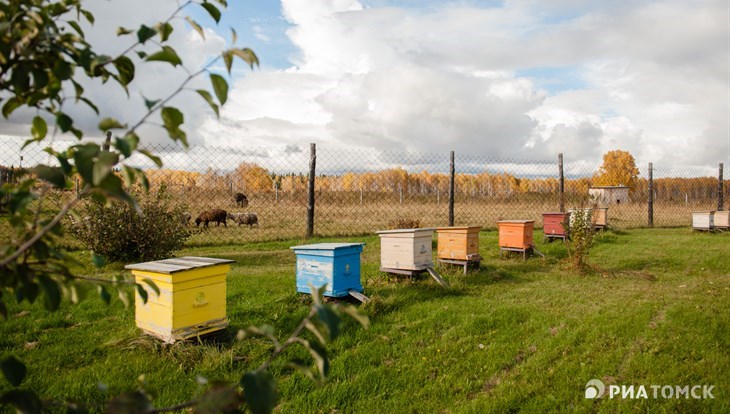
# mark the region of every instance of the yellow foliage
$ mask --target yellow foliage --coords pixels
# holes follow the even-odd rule
[[[603,163],[598,172],[594,177],[593,182],[593,186],[613,186],[622,185],[634,188],[639,175],[639,171],[635,164],[634,157],[628,151],[614,150],[606,153],[603,157]]]

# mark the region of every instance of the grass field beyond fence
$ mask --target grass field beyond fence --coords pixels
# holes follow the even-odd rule
[[[480,234],[482,268],[463,277],[458,269],[441,269],[453,287],[447,291],[428,279],[407,280],[379,273],[379,240],[375,237],[341,237],[335,241],[364,241],[362,281],[371,303],[359,307],[372,321],[368,331],[349,321],[343,335],[328,347],[332,365],[330,378],[321,386],[284,367],[289,358],[309,358],[305,350],[293,349],[272,365],[281,396],[278,412],[458,413],[553,412],[730,412],[730,260],[730,234],[695,233],[685,229],[640,229],[601,233],[588,261],[601,270],[583,277],[564,269],[565,246],[560,242],[542,243],[539,231],[534,236],[547,259],[498,259],[497,232],[485,231]],[[10,318],[0,324],[0,359],[13,355],[30,367],[23,388],[33,389],[45,398],[86,402],[97,412],[108,397],[136,389],[141,377],[156,406],[173,405],[200,394],[197,377],[233,382],[265,360],[271,348],[261,339],[233,340],[238,329],[250,325],[272,325],[280,338],[292,331],[308,311],[308,298],[294,293],[295,258],[289,247],[302,242],[289,241],[189,248],[178,254],[229,258],[236,261],[228,277],[228,331],[212,338],[166,346],[139,333],[134,324],[134,309],[125,309],[118,300],[107,307],[93,292],[79,305],[64,304],[58,312],[48,313],[41,305],[17,304],[8,296]],[[712,385],[715,399],[585,399],[585,385],[591,378],[615,385],[657,385]],[[79,274],[107,277],[125,273],[118,264],[97,272],[90,268],[77,268]],[[2,381],[0,392],[8,391],[9,383]]]

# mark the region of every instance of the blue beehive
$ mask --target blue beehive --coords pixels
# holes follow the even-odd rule
[[[323,294],[332,297],[341,297],[348,296],[349,291],[363,292],[360,277],[360,254],[363,250],[364,243],[320,243],[291,247],[297,257],[296,280],[296,287],[298,292],[311,294],[310,284],[316,287],[327,285]]]

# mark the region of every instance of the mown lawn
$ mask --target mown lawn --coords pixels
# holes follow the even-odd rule
[[[365,241],[362,281],[372,302],[360,308],[373,322],[367,331],[349,320],[344,334],[329,346],[332,365],[330,378],[321,386],[285,368],[287,358],[309,358],[303,349],[293,349],[273,365],[281,396],[278,412],[562,412],[567,410],[582,412],[730,412],[730,234],[696,234],[687,229],[640,229],[600,235],[589,261],[601,269],[585,277],[571,273],[562,261],[566,253],[562,243],[541,244],[541,234],[534,235],[547,259],[498,259],[496,232],[481,232],[482,267],[463,278],[458,269],[442,271],[453,286],[447,291],[428,279],[400,279],[379,273],[379,243],[376,237],[340,238],[335,240]],[[261,339],[234,340],[238,327],[271,324],[282,338],[308,313],[308,298],[294,294],[294,256],[288,247],[301,241],[292,241],[229,246],[214,246],[186,249],[178,254],[228,258],[236,260],[228,279],[228,315],[232,327],[214,338],[165,346],[140,334],[134,326],[134,309],[125,309],[119,301],[105,306],[92,290],[80,305],[64,304],[58,312],[49,313],[40,305],[16,304],[8,296],[11,317],[0,324],[0,359],[12,354],[30,366],[23,388],[33,389],[48,399],[84,401],[98,411],[109,396],[136,389],[142,381],[157,406],[177,404],[201,393],[196,377],[233,382],[265,360],[271,348]],[[644,386],[651,392],[650,385],[714,385],[714,399],[585,399],[585,384],[594,377],[608,384]],[[124,274],[120,266],[109,266],[97,275]],[[9,384],[0,379],[0,391],[9,390]],[[90,268],[78,270],[87,275],[98,273]]]

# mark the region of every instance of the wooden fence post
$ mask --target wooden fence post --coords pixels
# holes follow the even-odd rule
[[[564,186],[564,178],[563,157],[563,153],[559,153],[558,156],[559,178],[559,210],[561,213],[565,212]]]
[[[724,206],[724,190],[723,167],[723,163],[719,163],[718,189],[718,205],[717,209],[718,211],[722,211]]]
[[[310,145],[309,181],[308,184],[308,196],[306,232],[305,238],[310,238],[313,236],[314,224],[315,193],[315,183],[316,161],[316,144],[312,143]]]
[[[450,170],[449,193],[448,218],[449,222],[448,226],[454,226],[454,209],[455,187],[455,155],[454,151],[450,151]]]
[[[648,226],[653,228],[654,224],[654,220],[653,201],[654,197],[653,182],[653,163],[649,163],[648,166]]]

